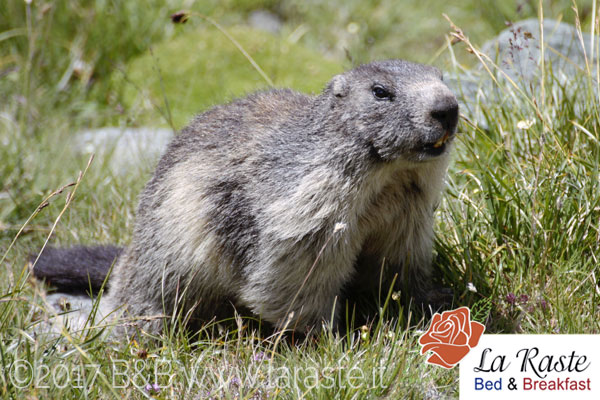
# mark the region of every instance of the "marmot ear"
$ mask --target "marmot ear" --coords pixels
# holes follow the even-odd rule
[[[348,93],[348,83],[346,79],[343,75],[337,75],[332,78],[330,85],[332,93],[337,97],[345,97]]]

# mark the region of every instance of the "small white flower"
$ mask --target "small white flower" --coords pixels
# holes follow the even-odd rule
[[[535,122],[536,121],[532,119],[530,120],[522,120],[517,123],[517,128],[521,130],[526,130],[530,128]]]
[[[360,30],[360,26],[355,22],[350,22],[347,26],[346,28],[349,33],[352,34],[356,34]]]
[[[475,286],[472,282],[468,282],[467,285],[467,290],[471,291],[472,292],[477,293],[477,290]]]

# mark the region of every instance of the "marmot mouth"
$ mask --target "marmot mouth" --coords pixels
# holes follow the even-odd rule
[[[425,146],[422,148],[422,152],[430,156],[438,156],[442,154],[443,154],[446,149],[446,143],[444,143],[437,147],[434,147],[436,146],[430,144]]]
[[[442,154],[446,150],[447,144],[454,136],[451,131],[446,131],[443,137],[433,143],[429,143],[424,145],[422,149],[423,152],[431,156],[437,156]]]
[[[446,131],[443,137],[433,144],[433,147],[436,148],[442,147],[445,143],[449,139],[451,135],[450,131]]]

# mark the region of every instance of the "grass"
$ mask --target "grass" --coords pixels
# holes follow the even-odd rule
[[[55,190],[76,181],[89,160],[72,150],[74,132],[92,127],[164,123],[160,111],[137,106],[140,98],[154,99],[164,113],[166,95],[177,128],[196,110],[264,86],[264,81],[219,32],[194,17],[183,27],[170,25],[167,16],[181,7],[176,1],[156,0],[143,7],[128,1],[80,2],[65,0],[47,3],[10,0],[0,10],[0,196],[0,256],[4,257],[0,282],[0,393],[3,398],[335,398],[430,398],[458,396],[458,373],[425,365],[416,341],[427,322],[420,312],[394,299],[386,317],[345,340],[327,333],[296,345],[275,339],[258,338],[241,325],[228,334],[211,325],[192,338],[168,328],[161,337],[122,343],[96,337],[93,331],[53,338],[33,334],[34,328],[45,315],[42,288],[30,279],[25,265],[26,255],[40,249],[64,209],[49,242],[53,245],[105,243],[127,244],[132,230],[137,195],[152,171],[148,166],[127,174],[112,174],[101,157],[94,160],[71,198],[72,186],[51,197],[43,208],[38,205]],[[436,269],[443,284],[454,289],[456,305],[473,305],[478,319],[494,333],[600,333],[600,263],[600,110],[597,66],[580,72],[566,85],[559,82],[547,64],[538,89],[521,91],[504,79],[490,60],[476,58],[478,47],[505,26],[503,20],[537,16],[537,2],[498,2],[500,12],[467,0],[460,9],[425,1],[405,9],[388,0],[373,4],[362,2],[229,1],[194,4],[191,9],[213,17],[236,37],[277,84],[316,92],[337,68],[376,58],[397,57],[434,62],[446,69],[487,64],[503,101],[478,104],[482,117],[464,115],[445,194],[436,215]],[[253,32],[243,24],[248,13],[263,6],[284,17],[280,36]],[[574,23],[576,17],[568,1],[544,3],[544,15]],[[205,75],[221,74],[202,90],[190,84],[184,96],[176,96],[187,86],[174,64],[187,76],[197,67],[201,73],[193,79],[202,84]],[[469,36],[453,47],[444,47],[451,31],[441,12],[448,14]],[[590,2],[577,3],[581,28],[590,33],[597,10]],[[185,43],[200,37],[206,38],[206,48],[192,60]],[[282,45],[293,49],[293,66],[281,51]],[[304,66],[318,64],[315,75],[306,74]],[[14,247],[8,247],[24,225]]]
[[[171,40],[154,46],[152,53],[136,58],[126,69],[115,74],[115,84],[123,84],[123,103],[137,110],[134,123],[170,124],[166,106],[168,104],[174,126],[179,129],[186,125],[199,109],[205,109],[251,92],[269,87],[268,83],[222,33],[212,27],[195,29],[182,32]],[[341,64],[323,57],[317,53],[302,46],[276,37],[268,33],[243,26],[235,26],[229,31],[252,56],[277,87],[292,87],[304,92],[319,92],[332,76],[343,71]],[[217,55],[207,62],[205,54]]]

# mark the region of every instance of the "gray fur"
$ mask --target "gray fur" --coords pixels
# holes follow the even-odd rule
[[[435,68],[396,60],[367,64],[333,78],[320,96],[309,96],[285,89],[260,92],[200,114],[172,141],[141,196],[132,243],[119,258],[109,279],[110,292],[103,299],[103,309],[113,309],[124,305],[131,316],[171,315],[175,311],[191,312],[196,319],[209,320],[230,305],[246,309],[277,327],[287,323],[298,332],[338,321],[342,292],[377,287],[385,260],[384,284],[389,285],[396,273],[402,282],[425,288],[430,271],[433,234],[433,212],[439,200],[458,114],[456,100]],[[373,85],[381,85],[393,93],[391,98],[379,99],[374,96]],[[432,145],[448,133],[451,139],[436,152]],[[142,326],[154,332],[161,327],[159,319]]]

